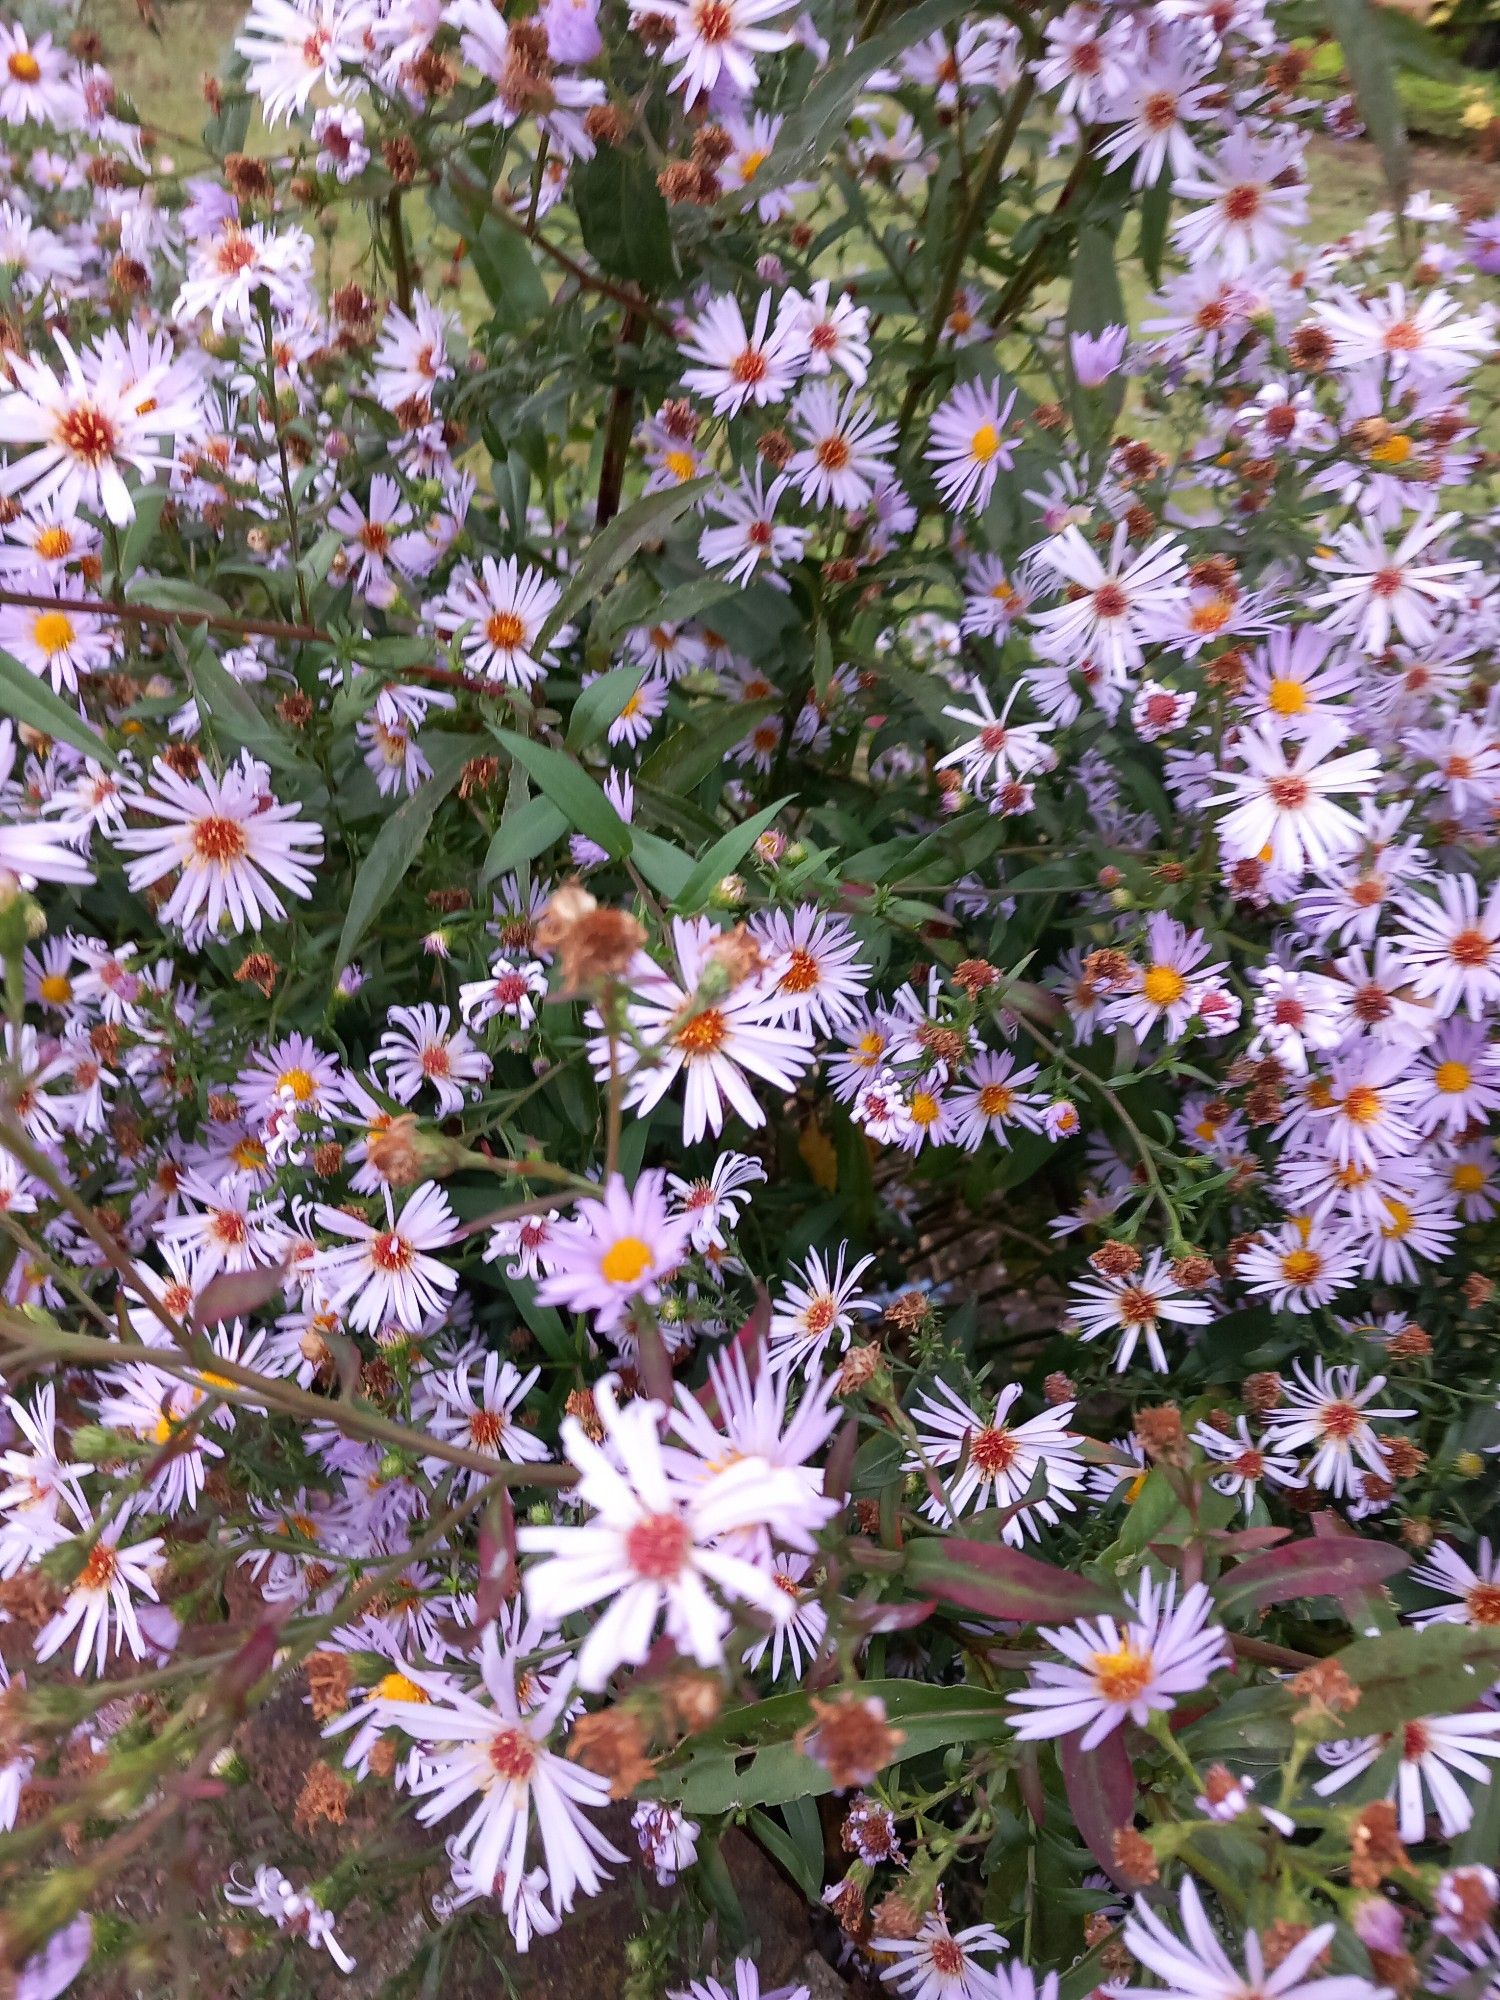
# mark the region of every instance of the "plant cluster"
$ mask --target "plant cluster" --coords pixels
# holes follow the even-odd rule
[[[1392,79],[1358,0],[1332,0],[1350,95],[1307,97],[1308,44],[1261,0],[540,0],[252,0],[195,141],[125,100],[87,14],[25,4],[0,29],[0,942],[6,991],[0,1087],[0,1952],[25,1993],[159,1991],[175,1917],[116,1892],[141,1855],[216,1833],[235,1864],[198,1881],[207,1992],[260,1993],[355,1978],[400,1886],[422,1884],[399,1992],[433,1992],[467,1940],[514,1971],[622,1877],[671,1891],[636,1940],[631,1993],[756,2000],[767,1939],[725,1856],[748,1836],[806,1898],[845,1977],[916,2000],[1365,2000],[1500,1992],[1500,1586],[1495,1288],[1500,1090],[1500,554],[1485,425],[1500,221],[1410,190]],[[1312,234],[1319,149],[1366,127],[1391,179],[1392,207],[1335,243]],[[274,1835],[253,1795],[248,1743],[278,1702],[321,1740]]]

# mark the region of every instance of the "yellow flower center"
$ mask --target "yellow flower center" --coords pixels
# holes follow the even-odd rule
[[[278,1078],[278,1089],[289,1091],[298,1103],[305,1103],[314,1095],[315,1085],[312,1075],[303,1067],[295,1066],[283,1071]]]
[[[1274,714],[1285,717],[1298,715],[1304,712],[1308,704],[1307,690],[1302,683],[1294,679],[1277,676],[1270,681],[1268,689],[1268,705]]]
[[[1372,448],[1370,454],[1371,462],[1386,466],[1399,466],[1405,464],[1411,456],[1413,448],[1411,439],[1406,435],[1398,433]]]
[[[1469,1088],[1472,1080],[1472,1072],[1466,1064],[1456,1060],[1448,1060],[1439,1064],[1434,1073],[1434,1083],[1438,1091],[1445,1094],[1460,1094]]]
[[[75,638],[75,629],[67,615],[59,611],[45,611],[36,618],[33,625],[33,640],[40,651],[50,658],[66,650]]]
[[[651,1250],[645,1242],[635,1236],[626,1236],[616,1241],[605,1254],[601,1262],[601,1273],[609,1283],[627,1285],[637,1283],[653,1262]]]
[[[375,1689],[376,1696],[387,1701],[399,1701],[423,1704],[429,1703],[430,1696],[402,1672],[393,1670],[382,1677]]]
[[[41,998],[50,1005],[64,1005],[71,1000],[73,991],[71,981],[66,975],[58,973],[46,974],[40,979],[38,989]]]
[[[696,464],[692,454],[680,449],[667,452],[663,459],[663,466],[681,483],[692,479],[696,472]]]
[[[1179,1001],[1186,991],[1187,981],[1176,968],[1162,964],[1154,964],[1149,968],[1144,977],[1142,990],[1145,998],[1154,1006],[1167,1007]]]
[[[976,430],[971,439],[971,453],[975,460],[982,464],[987,464],[993,460],[1000,448],[1000,437],[997,428],[992,424],[986,423]]]
[[[1104,1700],[1125,1706],[1138,1699],[1152,1678],[1153,1666],[1150,1653],[1137,1651],[1127,1640],[1117,1650],[1092,1654],[1091,1666],[1098,1691]]]
[[[1281,1260],[1283,1276],[1289,1283],[1304,1284],[1316,1278],[1322,1270],[1323,1260],[1319,1253],[1309,1248],[1298,1248],[1285,1253]]]

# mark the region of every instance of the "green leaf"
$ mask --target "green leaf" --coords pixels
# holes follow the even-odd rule
[[[162,513],[168,494],[164,482],[144,487],[136,496],[135,516],[124,536],[121,545],[121,567],[124,578],[129,578],[142,568],[155,541]]]
[[[695,910],[723,877],[732,872],[760,835],[796,795],[787,795],[723,834],[699,860],[674,899],[679,908],[686,912]]]
[[[717,483],[712,477],[706,476],[645,495],[615,517],[593,538],[570,577],[558,604],[541,629],[533,651],[539,655],[559,629],[577,615],[646,542],[661,538],[668,526]]]
[[[219,616],[231,616],[229,604],[220,596],[185,579],[147,576],[134,578],[126,585],[125,596],[128,602],[170,611],[201,612]]]
[[[663,1768],[659,1791],[691,1814],[718,1814],[815,1798],[834,1789],[827,1769],[795,1748],[797,1731],[814,1721],[808,1694],[798,1692],[776,1696],[726,1713],[711,1729],[694,1738],[678,1759]],[[902,1680],[874,1680],[860,1683],[860,1695],[882,1699],[889,1721],[905,1735],[898,1756],[902,1760],[968,1741],[999,1740],[1006,1732],[1004,1696],[972,1686],[945,1688]]]
[[[966,0],[920,0],[920,4],[903,8],[891,24],[859,44],[844,57],[823,70],[800,105],[794,107],[785,118],[771,157],[762,163],[742,198],[746,206],[798,175],[814,161],[820,162],[841,148],[850,116],[871,75],[896,61],[922,39],[966,11]]]
[[[693,859],[672,843],[639,827],[632,827],[632,859],[651,886],[670,902],[676,902],[694,867]]]
[[[819,703],[825,700],[832,683],[834,668],[831,637],[826,621],[820,618],[816,626],[814,644],[814,670],[813,689]]]
[[[1379,11],[1366,0],[1323,0],[1327,21],[1340,46],[1359,110],[1377,150],[1397,214],[1404,212],[1410,181],[1409,147],[1397,85],[1395,66]]]
[[[433,775],[385,822],[356,876],[339,942],[333,972],[334,979],[347,964],[373,921],[399,886],[422,847],[439,806],[457,782],[463,768],[473,750],[472,738],[450,745],[433,758]]]
[[[671,287],[679,276],[667,205],[657,185],[655,171],[645,153],[601,146],[590,160],[575,168],[570,185],[587,251],[605,272],[637,284],[644,292],[659,293]]]
[[[1138,253],[1149,281],[1154,286],[1159,286],[1172,202],[1171,168],[1164,167],[1161,179],[1143,195],[1139,222]]]
[[[230,675],[206,642],[195,645],[187,656],[187,666],[198,700],[219,734],[281,772],[305,772],[306,768],[286,733],[262,711],[248,690]]]
[[[1116,262],[1116,245],[1113,236],[1097,223],[1084,223],[1078,230],[1073,266],[1073,280],[1064,322],[1066,333],[1098,333],[1108,326],[1128,323]],[[1111,427],[1123,403],[1127,378],[1119,370],[1097,389],[1083,390],[1074,382],[1074,398],[1082,427],[1088,435]],[[1068,366],[1072,376],[1071,349]]]
[[[512,814],[506,815],[493,837],[481,868],[481,882],[488,882],[543,853],[566,834],[569,825],[566,816],[550,799],[538,796],[529,799]]]
[[[31,672],[9,653],[0,649],[0,713],[66,743],[114,771],[121,769],[116,755],[76,711],[55,693],[49,683]]]
[[[766,1813],[756,1810],[749,1814],[747,1824],[754,1836],[774,1857],[798,1885],[811,1903],[820,1903],[822,1891],[821,1873],[813,1873],[807,1859],[787,1831]],[[804,1799],[792,1802],[800,1806],[811,1806],[811,1801]]]
[[[492,733],[565,817],[568,827],[587,836],[614,858],[623,860],[631,851],[631,830],[620,817],[601,788],[574,760],[557,750],[492,724]]]
[[[539,273],[529,244],[518,228],[507,225],[490,208],[487,189],[459,165],[445,185],[431,191],[427,199],[434,216],[466,241],[468,259],[500,323],[517,331],[548,314],[551,298]]]
[[[1415,1718],[1452,1713],[1472,1707],[1500,1674],[1500,1629],[1437,1623],[1421,1631],[1401,1630],[1358,1641],[1334,1656],[1351,1681],[1363,1691],[1356,1709],[1338,1721],[1339,1736],[1388,1732]]]
[[[598,740],[621,714],[645,677],[646,666],[632,663],[614,669],[604,674],[584,688],[574,704],[567,728],[566,740],[569,750],[579,750]]]
[[[637,778],[637,785],[660,786],[679,794],[691,791],[709,772],[721,766],[727,752],[740,742],[758,723],[779,709],[779,701],[771,699],[706,709],[696,713],[661,744],[643,764]],[[699,713],[712,719],[699,726]]]

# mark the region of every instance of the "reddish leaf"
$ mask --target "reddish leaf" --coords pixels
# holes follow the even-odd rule
[[[1027,1623],[1065,1623],[1080,1616],[1121,1610],[1121,1600],[1115,1591],[1073,1571],[1056,1567],[1007,1547],[964,1540],[926,1538],[913,1542],[905,1555],[904,1579],[913,1590],[942,1602],[995,1619]]]
[[[771,1302],[766,1288],[757,1282],[755,1302],[749,1314],[723,1353],[739,1352],[753,1379],[761,1365],[761,1353],[768,1335],[771,1315]],[[711,1376],[696,1393],[697,1399],[711,1422],[719,1422],[721,1413]]]
[[[286,1263],[284,1258],[276,1263],[236,1272],[222,1272],[210,1279],[196,1299],[193,1316],[200,1327],[210,1327],[232,1318],[248,1316],[278,1296],[284,1290]]]
[[[673,1379],[672,1364],[658,1327],[652,1319],[643,1315],[638,1327],[638,1368],[641,1381],[648,1397],[670,1409],[673,1402]]]
[[[1397,1548],[1356,1537],[1317,1535],[1252,1556],[1219,1578],[1212,1588],[1220,1611],[1261,1611],[1272,1605],[1303,1597],[1329,1596],[1341,1600],[1362,1595],[1407,1567],[1408,1557]]]
[[[1126,1889],[1144,1886],[1122,1869],[1115,1855],[1115,1833],[1134,1824],[1135,1788],[1130,1760],[1124,1744],[1122,1728],[1115,1728],[1092,1750],[1081,1749],[1082,1731],[1063,1737],[1059,1745],[1059,1759],[1067,1798],[1079,1831],[1094,1858],[1118,1885]]]
[[[1015,1774],[1023,1802],[1032,1821],[1040,1829],[1046,1825],[1046,1797],[1040,1774],[1038,1746],[1034,1741],[1019,1745],[1019,1752],[1015,1768]]]
[[[503,1489],[486,1506],[481,1517],[478,1534],[478,1580],[474,1625],[482,1629],[496,1618],[504,1600],[513,1594],[517,1584],[516,1529],[513,1504],[508,1490]]]
[[[856,1418],[849,1417],[841,1428],[829,1452],[824,1469],[823,1491],[826,1498],[842,1503],[848,1499],[859,1438],[859,1426]]]
[[[1263,1526],[1239,1531],[1225,1530],[1212,1530],[1208,1538],[1216,1550],[1227,1555],[1249,1555],[1281,1544],[1291,1536],[1293,1530],[1284,1526]]]

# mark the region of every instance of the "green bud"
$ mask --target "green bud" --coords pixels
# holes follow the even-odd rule
[[[382,1454],[378,1469],[381,1481],[391,1481],[402,1477],[408,1469],[408,1463],[405,1453],[395,1448],[391,1448]]]
[[[746,892],[746,884],[744,878],[737,874],[730,874],[722,878],[712,891],[710,901],[713,906],[726,908],[735,907],[743,902]]]

